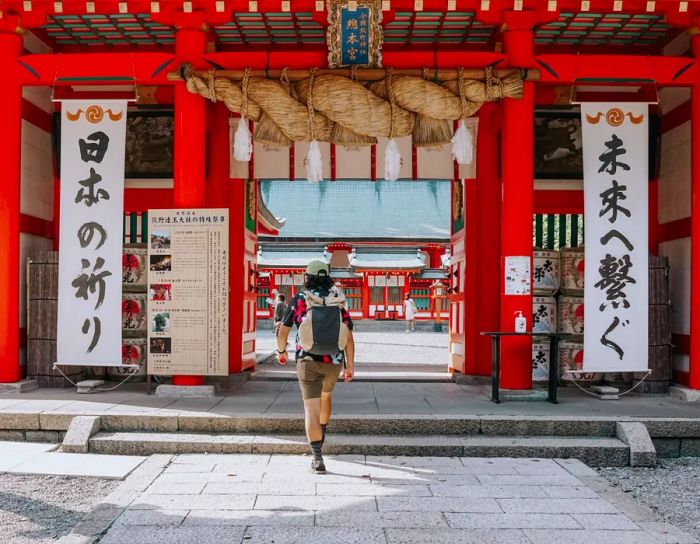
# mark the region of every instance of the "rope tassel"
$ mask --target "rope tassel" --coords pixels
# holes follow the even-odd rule
[[[234,136],[234,157],[236,161],[246,162],[250,161],[253,149],[252,138],[247,117],[248,88],[249,76],[249,69],[245,69],[242,85],[242,93],[241,118]]]
[[[253,147],[252,144],[252,138],[248,123],[248,119],[245,116],[240,118],[237,129],[234,136],[234,156],[235,160],[245,162],[250,161],[252,154]]]
[[[471,133],[467,128],[463,119],[462,119],[451,140],[452,146],[452,155],[459,165],[465,165],[471,164],[473,157],[473,139]]]
[[[393,86],[393,68],[388,68],[386,78],[386,86],[390,104],[391,116],[390,122],[389,139],[385,153],[385,169],[384,176],[385,180],[395,181],[399,177],[402,159],[395,138],[395,129],[394,122],[396,114],[395,96]]]
[[[402,159],[400,153],[396,140],[392,138],[388,142],[385,153],[385,169],[384,176],[385,180],[395,181],[399,178]]]
[[[459,165],[464,165],[472,164],[473,156],[473,146],[472,135],[465,125],[465,120],[468,116],[468,105],[466,95],[465,81],[463,68],[458,68],[458,93],[460,98],[461,108],[461,114],[458,128],[451,139],[452,147],[452,155]],[[491,84],[491,69],[487,68],[485,75],[486,83],[485,92],[488,96],[489,90],[488,88]]]
[[[306,166],[307,180],[311,182],[318,182],[323,181],[322,164],[322,158],[320,149],[318,143],[315,139],[310,142],[306,160]]]

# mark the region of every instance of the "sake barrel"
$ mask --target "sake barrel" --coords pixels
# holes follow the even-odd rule
[[[147,340],[144,338],[123,338],[122,343],[122,365],[138,365],[138,368],[124,367],[108,367],[108,375],[111,380],[120,381],[127,377],[130,374],[134,374],[130,381],[144,381],[146,374],[146,365],[147,351],[146,344]]]
[[[554,295],[559,288],[560,276],[560,256],[558,252],[549,250],[535,249],[533,256],[533,291],[535,295]]]
[[[562,293],[568,295],[583,296],[584,284],[584,248],[581,246],[574,248],[562,248],[560,251],[560,288]]]
[[[544,337],[533,337],[532,348],[532,380],[540,382],[547,381],[549,376],[550,352],[550,342],[548,338]]]
[[[535,296],[533,299],[533,318],[532,333],[553,333],[557,331],[557,320],[556,299],[553,297],[547,297]]]
[[[147,249],[144,247],[133,247],[133,245],[124,246],[122,258],[122,281],[123,291],[134,292],[142,292],[146,290],[147,284]]]
[[[147,326],[146,294],[124,293],[122,296],[122,333],[126,336],[146,336]]]
[[[583,367],[583,341],[562,341],[559,345],[559,367],[561,380],[565,382],[575,380],[578,382],[593,382],[600,381],[602,374],[596,373],[586,373],[580,372]],[[571,371],[577,372],[574,374],[570,374]]]
[[[573,334],[582,335],[584,331],[584,297],[560,296],[558,302],[558,328],[559,332]]]

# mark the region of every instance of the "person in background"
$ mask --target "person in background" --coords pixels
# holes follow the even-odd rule
[[[406,332],[415,332],[415,315],[417,312],[417,307],[415,302],[412,298],[410,293],[405,294],[404,309],[404,314],[406,322]]]
[[[287,309],[286,298],[284,294],[281,293],[277,295],[277,301],[275,302],[274,315],[274,326],[275,334],[277,335],[281,325]]]

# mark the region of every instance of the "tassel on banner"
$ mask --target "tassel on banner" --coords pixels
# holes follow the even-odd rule
[[[385,153],[385,169],[384,176],[385,180],[394,181],[398,179],[399,177],[402,159],[396,142],[393,138],[388,141]]]
[[[306,164],[307,180],[311,182],[318,182],[323,181],[322,164],[322,158],[320,149],[317,141],[313,139],[310,143],[306,160]]]
[[[468,165],[472,163],[473,157],[473,139],[471,133],[465,125],[464,119],[460,119],[458,127],[451,140],[452,144],[452,155],[459,165]]]
[[[253,149],[252,142],[252,137],[249,129],[248,120],[246,117],[241,117],[234,137],[234,156],[235,160],[243,162],[250,161]]]

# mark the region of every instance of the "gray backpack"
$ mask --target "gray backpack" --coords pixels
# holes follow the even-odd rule
[[[327,297],[321,297],[309,291],[302,292],[307,306],[307,311],[298,328],[298,343],[305,352],[315,355],[334,355],[344,351],[348,341],[350,331],[347,325],[343,322],[342,313],[345,303],[345,295],[333,289]]]

